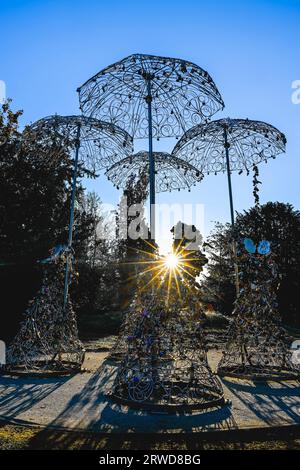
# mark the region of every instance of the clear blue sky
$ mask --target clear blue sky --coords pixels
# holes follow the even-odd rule
[[[291,82],[300,78],[299,42],[300,20],[300,1],[234,0],[223,1],[181,0],[92,0],[28,1],[0,0],[1,39],[0,79],[6,82],[8,96],[12,98],[14,108],[24,108],[23,124],[54,113],[73,114],[78,112],[77,87],[102,68],[132,53],[146,53],[178,57],[193,61],[208,71],[216,82],[225,102],[225,110],[215,116],[245,117],[262,120],[273,124],[286,134],[288,140],[287,154],[260,166],[262,185],[260,202],[273,201],[289,202],[300,209],[299,175],[300,105],[291,104]],[[174,193],[170,195],[159,195],[158,202],[199,202],[205,204],[206,234],[213,220],[229,221],[226,175],[209,176],[190,193]],[[233,175],[233,187],[236,210],[248,209],[253,203],[251,178]],[[104,202],[118,202],[118,193],[103,176],[94,183],[87,182],[87,188],[95,188]],[[167,148],[168,143],[155,143],[155,149]]]

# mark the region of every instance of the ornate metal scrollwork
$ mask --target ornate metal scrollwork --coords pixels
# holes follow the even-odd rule
[[[277,304],[276,291],[279,285],[279,279],[278,270],[274,255],[268,251],[270,244],[266,241],[261,241],[257,253],[255,245],[249,239],[244,239],[249,242],[247,246],[248,253],[240,253],[239,259],[240,279],[241,287],[239,295],[236,300],[231,322],[228,333],[228,341],[218,368],[219,375],[253,379],[278,380],[296,378],[300,376],[300,369],[299,364],[294,364],[292,360],[292,354],[289,349],[290,345],[285,331],[282,326]]]
[[[155,184],[157,193],[162,192],[184,189],[189,189],[203,178],[202,173],[190,164],[183,160],[176,158],[165,152],[154,152],[153,155],[155,162],[156,173]],[[117,187],[125,188],[130,180],[138,180],[141,170],[144,174],[148,174],[149,162],[149,153],[145,151],[141,151],[116,163],[110,168],[105,173],[108,179]]]
[[[245,171],[247,174],[254,166],[285,151],[286,137],[278,130],[269,124],[259,121],[254,121],[246,119],[219,119],[221,120],[212,121],[207,124],[198,125],[188,130],[180,139],[172,151],[172,155],[188,162],[205,174],[221,172],[226,170],[226,158],[225,149],[224,132],[226,130],[229,150],[230,168],[231,171]]]
[[[41,287],[35,297],[29,304],[18,332],[7,351],[7,364],[3,371],[14,374],[29,373],[55,374],[68,373],[79,370],[84,360],[84,349],[78,335],[76,316],[69,298],[66,307],[63,309],[64,275],[66,259],[70,254],[66,248],[62,249],[53,249],[50,257],[43,261],[43,278]]]
[[[125,351],[122,351],[123,360],[119,367],[113,390],[113,397],[118,401],[136,407],[151,409],[166,409],[175,411],[179,409],[206,409],[225,405],[221,383],[211,370],[207,361],[206,348],[202,328],[188,312],[179,312],[160,303],[153,296],[147,295],[146,308],[133,310],[130,317],[131,325],[134,319],[134,325],[130,334],[125,339],[127,343]]]
[[[148,134],[148,116],[147,103],[150,99],[152,103],[152,135],[157,138],[174,136],[178,137],[189,128],[207,120],[225,105],[214,82],[208,73],[194,63],[180,59],[140,54],[134,54],[105,68],[87,81],[78,89],[81,109],[84,114],[111,122],[125,129],[135,138],[146,138]],[[151,96],[149,96],[149,80],[151,84]]]
[[[76,143],[78,126],[80,126],[80,143],[79,160],[83,163],[84,167],[93,172],[110,167],[115,163],[131,154],[133,149],[133,144],[132,137],[125,131],[114,124],[83,116],[62,116],[54,115],[38,120],[31,125],[26,127],[24,133],[36,134],[37,138],[42,138],[47,141],[62,139],[68,143],[74,148]]]

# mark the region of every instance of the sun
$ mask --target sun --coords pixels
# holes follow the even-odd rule
[[[149,245],[149,249],[131,248],[134,252],[140,255],[142,259],[139,261],[134,261],[124,262],[124,264],[133,264],[142,267],[135,274],[128,278],[131,280],[137,278],[141,280],[143,276],[150,276],[150,279],[145,280],[139,287],[140,292],[144,291],[152,286],[152,288],[156,287],[157,289],[166,288],[166,300],[168,304],[174,286],[181,299],[181,285],[185,289],[189,289],[189,277],[195,281],[196,277],[194,273],[193,262],[200,259],[194,255],[195,250],[189,250],[187,245],[182,246],[183,239],[167,254],[159,254],[155,245],[146,240],[144,244]]]
[[[179,258],[175,253],[171,253],[167,255],[165,259],[165,263],[166,267],[170,270],[174,270],[178,267],[179,263]]]

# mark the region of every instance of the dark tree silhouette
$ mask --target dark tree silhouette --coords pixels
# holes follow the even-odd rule
[[[71,183],[73,167],[72,148],[69,142],[63,137],[55,140],[52,136],[25,134],[18,131],[18,121],[22,111],[14,113],[10,108],[10,101],[1,107],[0,114],[0,276],[3,311],[10,312],[9,319],[5,323],[2,332],[4,338],[10,337],[15,333],[18,320],[17,316],[24,310],[29,299],[37,289],[41,281],[40,273],[36,269],[37,260],[44,258],[53,246],[66,243],[68,227]],[[76,257],[83,257],[86,249],[85,241],[90,236],[93,224],[92,217],[87,211],[83,210],[80,203],[83,197],[83,189],[80,184],[77,193],[77,208],[75,218],[74,246]],[[12,297],[11,293],[16,285],[18,286],[18,295]],[[80,168],[80,177],[86,174],[84,168]]]
[[[278,292],[279,310],[284,322],[293,325],[299,325],[300,321],[297,312],[299,312],[300,302],[298,293],[300,285],[300,213],[292,205],[278,202],[269,202],[263,205],[257,205],[249,210],[242,213],[237,214],[235,228],[236,236],[240,238],[249,237],[256,243],[263,239],[269,240],[272,244],[273,250],[276,258],[281,279],[280,287]],[[213,304],[215,308],[226,314],[231,314],[235,297],[233,267],[230,246],[231,229],[229,225],[216,224],[216,228],[208,239],[207,244],[207,253],[209,257],[208,273],[203,283],[205,297],[207,301]]]

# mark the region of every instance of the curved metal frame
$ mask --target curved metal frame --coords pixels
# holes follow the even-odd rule
[[[152,106],[152,120],[151,124],[152,136],[158,138],[175,136],[180,137],[188,128],[208,119],[218,111],[224,107],[222,98],[214,82],[208,73],[196,64],[182,59],[141,54],[133,54],[105,68],[88,80],[78,88],[80,103],[80,108],[85,115],[107,120],[125,129],[135,138],[145,138],[149,137],[148,114],[148,102],[151,96]],[[149,82],[152,86],[149,91]]]
[[[92,172],[96,172],[111,167],[113,164],[131,154],[133,149],[133,139],[128,133],[119,127],[111,123],[84,116],[77,115],[66,116],[52,115],[41,119],[35,122],[26,128],[24,132],[36,133],[37,137],[41,136],[50,142],[58,138],[66,139],[75,150],[77,148],[78,140],[78,130],[80,127],[80,132],[78,161],[83,164],[85,168]]]
[[[133,141],[131,136],[127,132],[111,123],[83,116],[61,116],[55,115],[40,119],[30,126],[26,128],[25,132],[36,133],[38,137],[42,137],[51,141],[59,138],[66,139],[75,150],[70,212],[68,243],[68,248],[71,252],[73,236],[74,214],[78,168],[79,161],[83,162],[86,168],[94,172],[107,167],[131,153],[133,149]],[[68,294],[69,282],[70,260],[67,256],[66,265],[64,295],[64,306],[66,306]]]
[[[171,413],[186,412],[201,411],[218,408],[231,405],[231,403],[223,397],[213,400],[206,404],[196,403],[190,405],[186,404],[178,405],[170,405],[143,403],[135,402],[131,400],[120,397],[114,394],[109,395],[116,403],[130,407],[130,408],[148,411],[152,411],[164,413]]]
[[[68,296],[67,303],[63,307],[63,289],[66,258],[69,254],[65,246],[53,249],[50,257],[42,261],[43,267],[43,276],[42,285],[34,299],[30,303],[24,315],[24,319],[21,323],[20,329],[8,349],[7,354],[7,363],[1,370],[2,374],[17,375],[32,375],[41,376],[64,375],[79,372],[84,359],[85,351],[81,342],[78,337],[77,323],[76,316]]]
[[[78,88],[81,111],[86,115],[92,116],[103,117],[129,131],[134,138],[148,138],[149,144],[149,175],[150,197],[150,228],[151,236],[155,241],[155,162],[153,156],[153,138],[179,136],[187,129],[193,125],[207,120],[220,109],[225,106],[218,90],[209,74],[198,66],[188,61],[173,58],[139,54],[134,54],[102,70]]]
[[[195,167],[183,160],[176,158],[165,152],[154,152],[153,156],[156,168],[156,174],[155,189],[157,193],[185,189],[189,189],[203,179],[203,175]],[[105,172],[108,179],[118,188],[120,187],[125,188],[129,180],[133,180],[138,178],[139,173],[147,171],[149,167],[149,154],[145,151],[141,151],[116,163]]]

